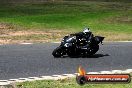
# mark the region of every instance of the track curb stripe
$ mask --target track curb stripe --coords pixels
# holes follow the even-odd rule
[[[66,74],[58,75],[46,76],[34,77],[22,78],[14,79],[4,80],[0,80],[0,86],[10,85],[17,82],[33,81],[38,80],[63,80],[64,79],[76,77],[76,75],[79,73],[75,73],[73,74]],[[105,71],[93,72],[89,72],[86,74],[114,74],[127,73],[132,73],[132,69],[128,69],[124,70],[117,70]]]

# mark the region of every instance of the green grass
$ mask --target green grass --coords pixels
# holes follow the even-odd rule
[[[128,33],[132,32],[132,11],[131,9],[132,3],[108,2],[54,2],[56,3],[48,2],[44,2],[46,3],[38,4],[18,4],[1,5],[0,8],[0,22],[2,23],[6,23],[10,24],[15,28],[17,28],[21,30],[32,30],[30,29],[39,30],[51,30],[55,29],[60,30],[81,31],[82,29],[83,28],[88,26],[89,27],[94,31],[104,31]]]
[[[20,40],[27,41],[29,40],[34,41],[40,40],[39,41],[43,40],[48,41],[60,41],[60,38],[64,37],[65,34],[67,34],[75,32],[82,31],[84,27],[90,27],[92,31],[95,35],[99,35],[104,36],[106,41],[131,41],[132,39],[132,2],[127,3],[123,2],[117,2],[87,1],[66,1],[62,2],[53,2],[33,3],[20,3],[0,4],[0,34],[1,34],[0,38],[0,42],[6,40],[10,43],[14,40],[16,41]],[[57,33],[59,34],[53,34],[56,36],[50,35],[40,34],[26,35],[18,36],[20,35],[10,36],[9,37],[10,33],[8,32],[16,32],[21,31],[34,32],[34,33],[38,31],[43,33],[48,31],[52,32],[53,30],[56,31],[62,31]],[[1,28],[3,24],[5,28]],[[64,34],[60,33],[64,31]],[[8,29],[10,30],[5,30]],[[52,34],[55,32],[51,33]]]
[[[49,80],[38,81],[28,82],[20,83],[16,84],[18,85],[18,88],[20,87],[21,88],[20,86],[23,86],[23,88],[54,88],[52,87],[57,88],[132,88],[132,83],[126,84],[86,84],[82,86],[81,86],[77,84],[75,79],[64,79],[66,80],[61,80],[57,81]]]

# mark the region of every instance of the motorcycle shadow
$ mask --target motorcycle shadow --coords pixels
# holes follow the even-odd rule
[[[95,54],[86,58],[97,58],[101,57],[110,56],[109,54]]]
[[[111,56],[108,54],[95,54],[91,56],[75,56],[70,58],[98,58],[107,56]],[[64,57],[60,57],[63,58],[69,58],[69,56],[62,56]]]

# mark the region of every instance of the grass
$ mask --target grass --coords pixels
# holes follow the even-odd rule
[[[132,83],[126,84],[86,84],[82,86],[81,86],[77,84],[75,79],[71,78],[73,79],[58,80],[58,81],[49,80],[37,81],[29,82],[19,83],[17,84],[18,88],[20,87],[21,88],[21,86],[24,88],[54,88],[52,87],[57,88],[131,88],[132,87]]]
[[[26,30],[35,31],[47,31],[58,30],[71,32],[75,32],[82,31],[82,28],[86,27],[90,27],[92,31],[96,34],[100,34],[109,38],[105,40],[114,40],[111,36],[113,34],[117,34],[121,35],[119,39],[117,38],[116,40],[132,40],[128,37],[132,35],[132,24],[132,3],[114,2],[100,2],[82,1],[84,2],[79,1],[75,1],[67,2],[69,1],[65,2],[50,2],[40,3],[34,4],[36,3],[20,4],[6,4],[0,5],[0,23],[9,25],[12,30],[19,31],[28,31]],[[41,36],[42,38],[46,36]],[[122,35],[123,33],[124,37]],[[110,34],[108,35],[105,34]]]

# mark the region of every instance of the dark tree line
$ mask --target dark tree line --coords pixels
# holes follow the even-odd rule
[[[108,2],[112,1],[113,3],[113,1],[122,2],[132,2],[132,0],[0,0],[0,3],[21,3],[28,2],[26,3],[35,2],[41,2],[54,1],[104,1]]]
[[[58,0],[0,0],[0,3],[21,3],[28,2],[26,3],[30,2],[28,3],[33,2],[41,2],[54,1],[60,1]]]

